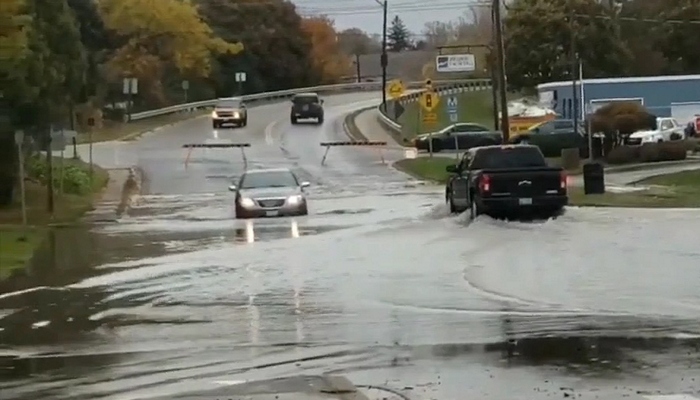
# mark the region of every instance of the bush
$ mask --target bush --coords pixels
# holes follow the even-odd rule
[[[618,132],[622,134],[630,134],[639,130],[656,129],[656,117],[647,111],[645,107],[640,104],[633,102],[613,102],[602,107],[595,112],[590,118],[589,122],[593,132],[602,132],[608,135]]]
[[[54,159],[53,168],[53,184],[56,189],[61,186],[61,178],[63,178],[63,191],[68,194],[83,195],[90,193],[92,189],[90,182],[89,170],[83,164],[79,164],[71,160],[64,160],[63,165],[63,174],[61,174],[60,161]],[[44,185],[48,185],[49,173],[48,164],[45,157],[33,156],[27,161],[27,175],[31,178],[35,179]]]
[[[682,141],[675,141],[671,142],[652,143],[641,145],[640,156],[640,162],[649,162],[672,161],[683,160],[687,158],[687,145]]]
[[[614,148],[608,153],[606,158],[608,163],[617,165],[622,164],[627,164],[637,162],[639,162],[640,158],[641,148],[638,146],[626,146],[622,145]]]

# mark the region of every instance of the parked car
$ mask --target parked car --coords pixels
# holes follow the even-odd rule
[[[657,128],[653,130],[645,130],[634,132],[625,139],[625,144],[630,145],[641,145],[645,143],[653,143],[684,139],[686,136],[684,131],[684,127],[680,126],[674,118],[668,117],[660,117],[656,119],[656,124]]]
[[[508,144],[530,144],[539,147],[543,154],[547,157],[560,157],[562,149],[572,148],[587,149],[588,145],[587,136],[583,122],[579,123],[578,130],[574,130],[574,121],[570,119],[559,119],[541,123],[516,136],[509,138]]]
[[[435,132],[418,135],[413,140],[413,144],[416,149],[428,151],[432,145],[432,152],[438,152],[445,150],[466,150],[474,147],[502,144],[502,134],[494,131],[482,125],[474,123],[458,123],[449,126],[439,131]]]

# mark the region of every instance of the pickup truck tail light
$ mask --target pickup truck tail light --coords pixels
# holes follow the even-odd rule
[[[562,171],[560,174],[560,189],[565,190],[567,189],[568,183],[568,178],[566,172]]]
[[[491,189],[491,179],[490,175],[486,174],[482,175],[479,181],[479,188],[480,192],[485,193],[490,191]]]

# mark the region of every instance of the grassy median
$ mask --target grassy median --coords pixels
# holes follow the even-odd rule
[[[700,170],[691,170],[671,174],[655,176],[638,182],[633,190],[617,193],[609,192],[599,195],[586,195],[581,187],[569,187],[569,194],[570,205],[581,206],[620,207],[671,208],[693,208],[700,207]],[[445,184],[450,174],[445,171],[447,165],[454,165],[456,160],[444,157],[421,157],[414,159],[405,159],[394,164],[395,167],[417,178]]]
[[[8,207],[0,208],[0,279],[7,277],[14,269],[23,268],[31,258],[34,252],[44,239],[46,230],[51,224],[62,224],[75,222],[87,212],[93,208],[93,204],[109,180],[109,173],[95,165],[92,186],[87,179],[89,166],[80,160],[64,159],[64,168],[71,173],[64,175],[64,193],[57,192],[60,187],[60,182],[55,182],[55,203],[53,219],[47,208],[48,192],[45,179],[42,175],[42,165],[45,161],[39,161],[27,172],[29,176],[26,182],[27,227],[22,225],[21,201],[18,194],[16,201]],[[59,158],[54,156],[54,175],[58,173]]]

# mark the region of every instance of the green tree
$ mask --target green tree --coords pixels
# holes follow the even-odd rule
[[[349,28],[338,33],[338,44],[342,52],[348,55],[361,55],[381,52],[381,43],[374,40],[370,35],[358,28]]]
[[[697,50],[700,39],[700,33],[697,22],[690,22],[700,20],[700,3],[696,0],[664,0],[657,16],[658,20],[687,21],[682,23],[660,23],[651,31],[655,33],[650,37],[657,37],[657,48],[667,59],[672,72],[683,73],[696,73],[700,68],[700,54]]]
[[[626,65],[632,61],[630,52],[621,38],[613,19],[600,17],[611,16],[609,8],[595,0],[514,0],[505,19],[505,39],[506,67],[509,86],[513,89],[531,88],[543,82],[571,79],[571,37],[574,36],[576,51],[583,61],[585,77],[617,76],[626,72]],[[572,11],[575,16],[573,22],[569,22]]]
[[[390,51],[399,52],[405,50],[411,49],[412,45],[409,31],[404,24],[400,17],[397,15],[392,19],[387,36],[387,46]]]
[[[321,72],[315,69],[311,56],[312,50],[311,38],[302,31],[302,19],[291,2],[280,0],[268,0],[264,2],[245,0],[196,0],[203,18],[221,38],[228,42],[243,42],[246,46],[245,51],[235,55],[228,54],[219,56],[217,70],[211,79],[211,84],[216,87],[218,95],[229,96],[238,91],[238,84],[235,80],[235,72],[247,72],[247,81],[243,89],[248,93],[273,90],[279,90],[312,85],[320,82]]]

